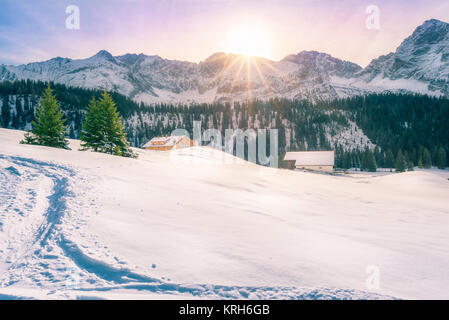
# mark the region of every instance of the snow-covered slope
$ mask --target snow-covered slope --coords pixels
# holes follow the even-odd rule
[[[294,55],[290,55],[279,61],[271,61],[260,57],[249,58],[235,54],[215,53],[204,61],[197,63],[164,59],[158,56],[149,56],[142,54],[129,54],[114,57],[104,49],[88,59],[74,60],[59,57],[46,61],[17,66],[0,66],[0,80],[28,79],[59,82],[72,86],[112,90],[117,91],[139,101],[150,103],[161,102],[175,103],[208,102],[216,102],[277,97],[316,100],[324,100],[376,92],[392,91],[397,92],[415,92],[424,94],[449,96],[449,24],[436,20],[428,20],[400,45],[396,52],[375,59],[364,69],[353,63],[334,58],[327,54],[314,51],[304,51]]]
[[[449,235],[448,173],[421,171],[381,176],[334,176],[279,170],[257,166],[208,148],[194,148],[168,152],[140,151],[139,159],[128,159],[90,152],[77,151],[80,142],[71,140],[71,151],[19,144],[24,132],[0,129],[0,297],[83,298],[257,298],[331,299],[395,297],[402,298],[449,298],[449,279],[447,275]],[[379,289],[365,286],[373,266],[379,270]]]

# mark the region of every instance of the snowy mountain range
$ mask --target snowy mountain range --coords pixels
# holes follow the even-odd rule
[[[78,87],[113,90],[145,103],[192,103],[234,101],[252,99],[267,99],[271,97],[306,99],[317,101],[377,92],[410,92],[440,96],[449,96],[449,24],[438,20],[432,19],[425,22],[414,31],[412,35],[405,39],[395,52],[374,59],[365,69],[354,63],[335,58],[327,54],[314,51],[303,51],[297,54],[287,56],[280,61],[273,61],[258,57],[249,58],[241,55],[216,53],[199,63],[164,59],[158,56],[149,56],[142,54],[127,54],[115,57],[103,50],[90,58],[77,60],[59,57],[43,62],[37,62],[16,66],[0,65],[0,80],[10,80],[29,79],[55,82]]]

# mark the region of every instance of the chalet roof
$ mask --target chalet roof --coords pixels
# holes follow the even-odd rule
[[[295,161],[295,166],[327,166],[334,165],[334,151],[303,151],[299,152],[287,152],[283,160],[288,160]]]
[[[188,137],[184,135],[185,136],[177,136],[159,137],[155,137],[153,138],[148,142],[142,146],[143,148],[148,147],[167,147],[176,145],[180,140],[184,138],[188,138]]]

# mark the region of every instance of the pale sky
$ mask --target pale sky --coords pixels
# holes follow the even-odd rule
[[[433,18],[449,22],[449,0],[443,0],[380,0],[376,1],[352,0],[150,0],[19,0],[0,0],[0,64],[18,64],[46,60],[58,56],[73,58],[86,58],[103,49],[117,55],[128,53],[143,53],[149,55],[158,55],[164,58],[197,62],[205,59],[212,54],[220,51],[261,55],[270,59],[279,60],[290,54],[306,50],[314,50],[324,52],[338,58],[351,61],[365,66],[374,58],[392,51],[418,26],[428,19]],[[67,5],[77,5],[80,10],[80,30],[70,30],[66,28],[66,9]],[[368,16],[365,11],[369,5],[377,5],[380,11],[380,29],[366,29],[365,22]]]

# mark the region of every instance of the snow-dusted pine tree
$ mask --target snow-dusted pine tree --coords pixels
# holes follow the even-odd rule
[[[399,149],[395,162],[395,166],[396,172],[404,172],[406,168],[406,161],[403,154],[401,149]]]
[[[105,90],[99,100],[92,99],[88,107],[83,125],[83,129],[81,136],[83,150],[92,149],[95,151],[127,157],[133,157],[137,156],[131,150],[129,141],[127,139],[122,119],[118,112],[114,102],[110,95]]]
[[[41,99],[36,111],[36,120],[32,122],[32,131],[26,133],[24,139],[21,143],[42,145],[47,146],[61,148],[67,148],[68,144],[68,140],[65,137],[65,132],[66,128],[64,115],[53,92],[49,83]]]

